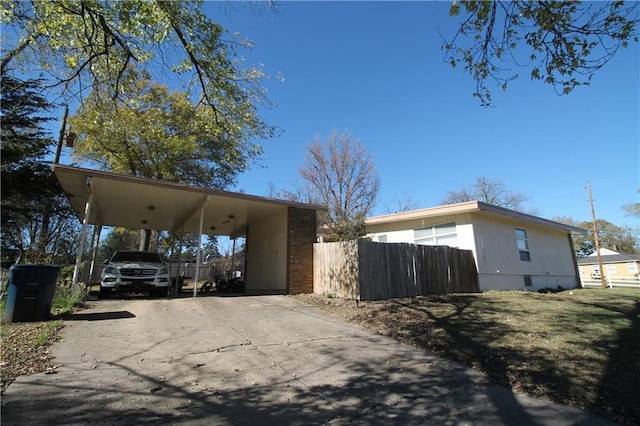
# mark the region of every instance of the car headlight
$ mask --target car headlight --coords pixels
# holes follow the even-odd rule
[[[168,274],[169,272],[168,273],[168,268],[164,267],[166,268],[161,268],[159,272],[159,274]]]
[[[112,274],[116,274],[118,273],[118,269],[114,267],[110,266],[106,266],[104,270],[104,273]]]

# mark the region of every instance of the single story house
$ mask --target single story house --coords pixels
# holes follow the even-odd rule
[[[610,249],[602,248],[600,251],[600,261],[603,267],[605,279],[638,279],[639,273],[640,255],[633,255],[615,251]],[[596,251],[588,256],[581,258],[577,261],[582,281],[600,280],[602,272],[598,260]]]
[[[366,218],[365,222],[367,237],[376,242],[425,244],[430,245],[443,245],[473,251],[479,276],[480,290],[536,290],[546,288],[576,288],[579,284],[579,274],[571,234],[584,234],[585,230],[554,221],[477,201],[467,202]]]

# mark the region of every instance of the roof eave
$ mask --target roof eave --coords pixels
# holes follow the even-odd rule
[[[365,219],[365,225],[369,226],[400,222],[418,219],[439,217],[440,216],[479,212],[484,211],[489,213],[501,215],[536,223],[545,226],[555,228],[559,228],[577,235],[586,234],[586,230],[535,216],[478,201],[471,201],[460,203],[440,206],[412,211],[378,216]]]

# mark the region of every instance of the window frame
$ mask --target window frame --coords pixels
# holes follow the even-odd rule
[[[457,235],[457,225],[455,221],[451,222],[441,223],[420,228],[414,229],[414,244],[435,246],[440,245],[445,245],[456,249],[459,245]],[[451,237],[455,237],[455,245],[447,244],[439,244],[439,240],[448,241]],[[430,229],[430,235],[418,237],[417,234],[420,231],[426,231]],[[440,231],[445,228],[450,228],[453,227],[453,231],[442,233]],[[424,243],[427,241],[431,241],[434,243]]]
[[[520,261],[526,261],[531,262],[531,253],[528,241],[529,241],[527,232],[525,228],[515,228],[514,232],[516,240],[516,248],[518,249]],[[524,243],[522,248],[520,243]],[[522,235],[518,234],[522,232]]]

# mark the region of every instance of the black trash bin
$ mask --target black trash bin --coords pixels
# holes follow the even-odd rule
[[[57,279],[60,267],[56,265],[28,264],[18,264],[11,267],[9,271],[9,275],[7,301],[5,309],[5,322],[45,321],[49,319],[54,296]]]

